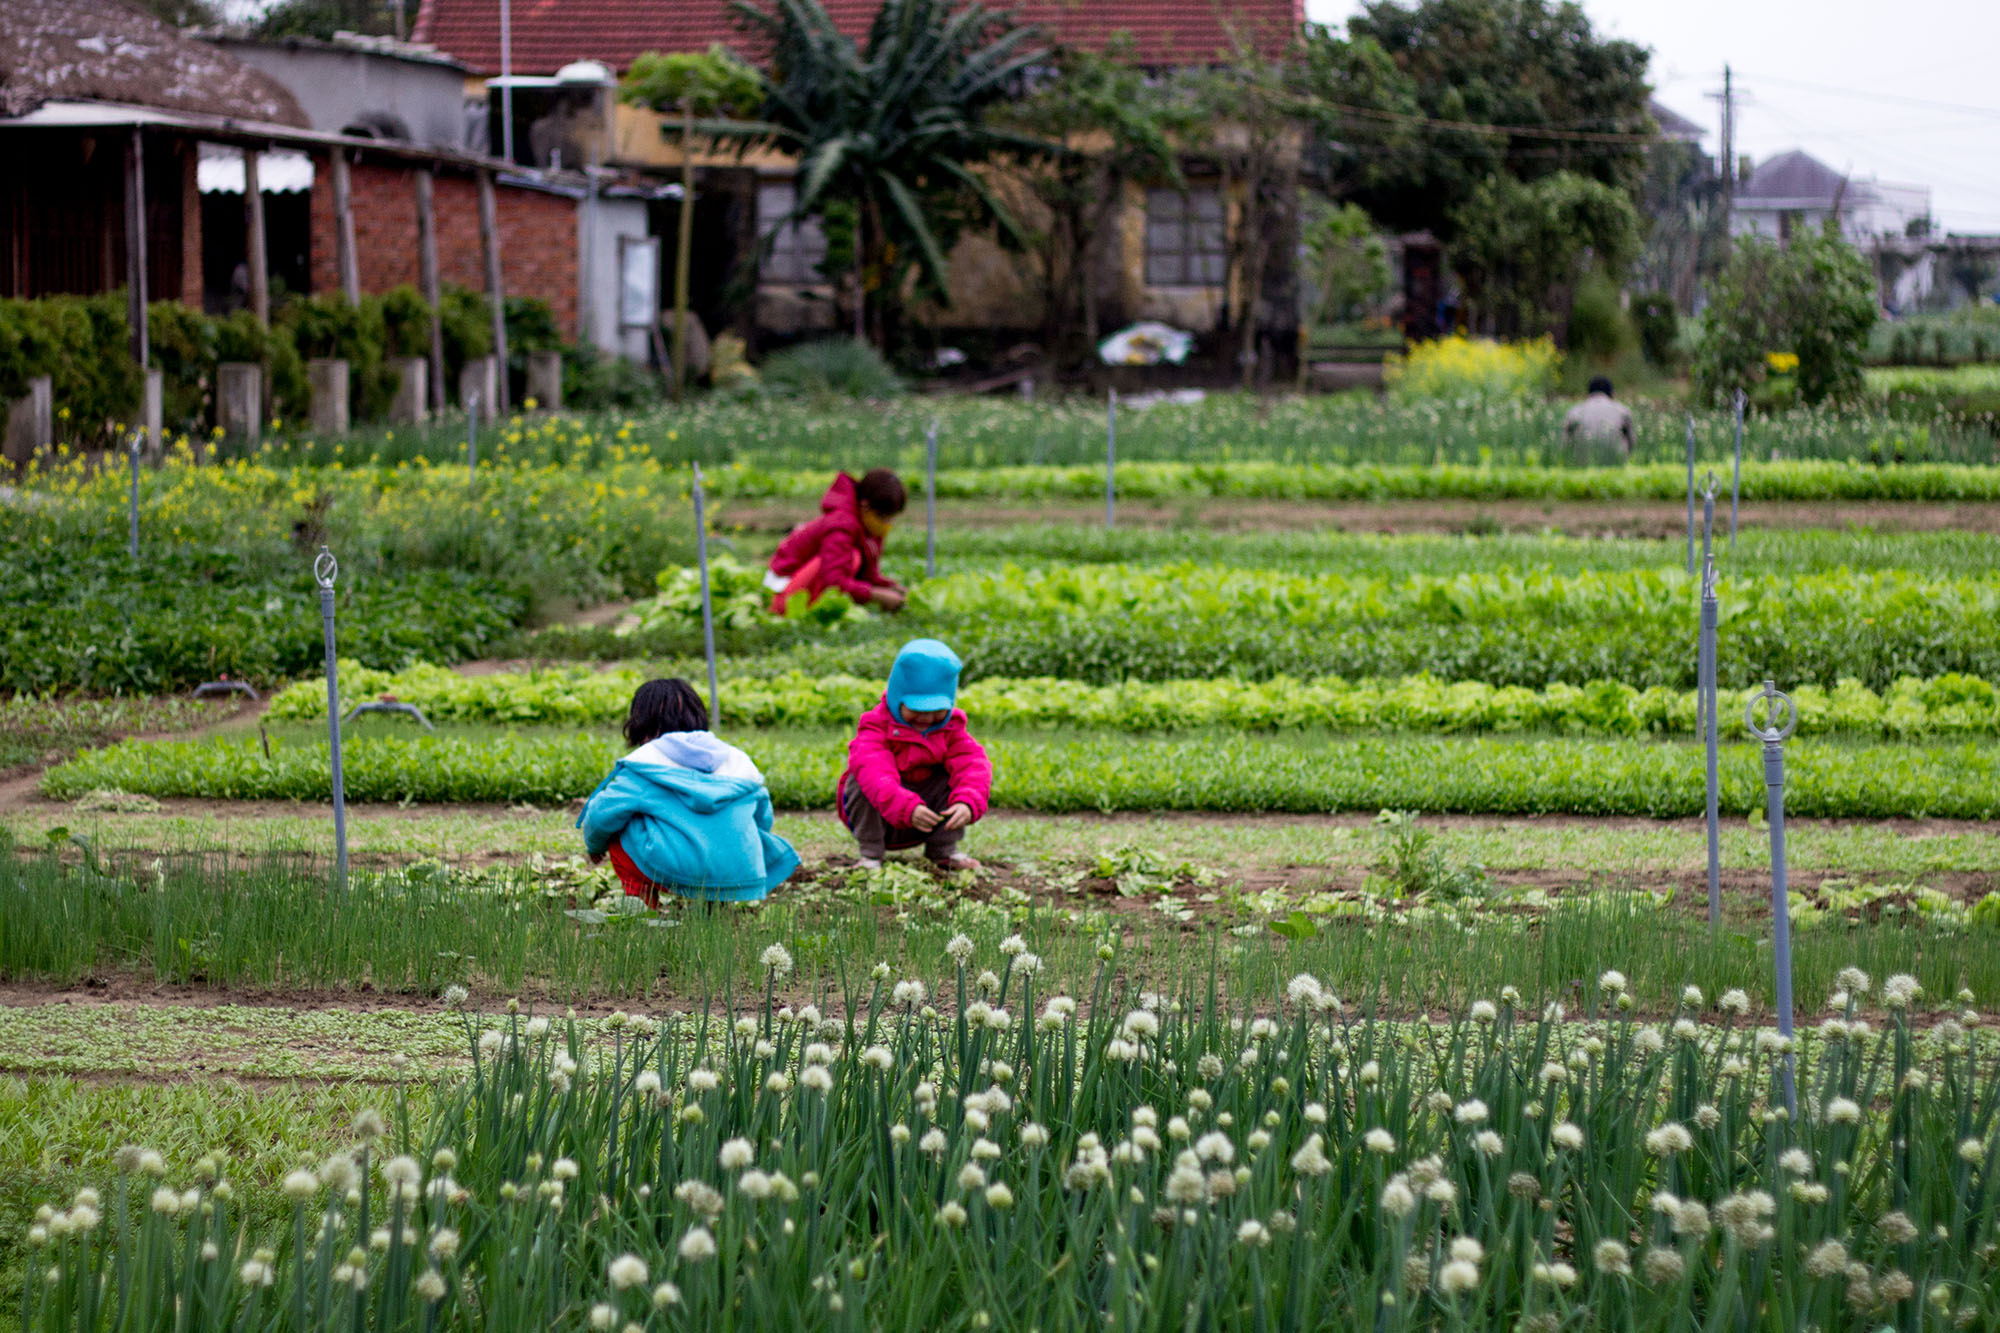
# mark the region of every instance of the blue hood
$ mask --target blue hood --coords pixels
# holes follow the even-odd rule
[[[920,639],[909,642],[901,649],[892,667],[885,696],[893,720],[900,723],[904,706],[920,712],[954,709],[962,662],[948,646],[934,639]],[[925,732],[933,731],[949,723],[948,717]]]

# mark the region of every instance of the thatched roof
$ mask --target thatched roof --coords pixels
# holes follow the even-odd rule
[[[0,117],[21,116],[50,100],[102,101],[303,127],[310,122],[294,97],[276,80],[213,46],[187,37],[173,26],[116,0],[0,0]]]

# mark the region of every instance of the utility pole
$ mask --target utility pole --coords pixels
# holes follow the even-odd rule
[[[1721,179],[1723,190],[1723,234],[1725,247],[1728,243],[1733,223],[1734,196],[1737,188],[1737,162],[1734,145],[1735,131],[1733,72],[1729,65],[1725,64],[1722,92],[1707,94],[1720,102],[1721,155]]]
[[[511,59],[511,0],[499,0],[502,122],[502,156],[511,164],[514,160],[514,132]]]

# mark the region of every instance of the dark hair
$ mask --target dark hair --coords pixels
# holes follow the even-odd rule
[[[903,482],[894,471],[886,468],[878,468],[870,471],[861,478],[856,489],[857,499],[871,511],[882,517],[892,517],[902,513],[907,503],[907,493]]]
[[[1607,396],[1612,396],[1614,391],[1612,382],[1608,377],[1600,375],[1594,377],[1588,382],[1587,391],[1591,394],[1601,393]]]
[[[624,726],[624,737],[631,746],[639,747],[667,733],[708,730],[709,721],[707,709],[692,685],[683,678],[653,679],[641,685],[635,693]]]

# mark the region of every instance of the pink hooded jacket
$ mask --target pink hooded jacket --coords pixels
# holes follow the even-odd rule
[[[893,718],[886,697],[859,720],[857,733],[850,744],[848,766],[837,783],[836,808],[844,813],[847,784],[858,783],[863,794],[892,826],[909,827],[921,800],[904,782],[924,780],[942,765],[951,779],[950,803],[965,803],[976,822],[987,812],[993,771],[985,749],[969,735],[964,710],[953,709],[949,720],[926,734]]]
[[[779,577],[793,581],[804,573],[804,586],[791,591],[806,591],[814,603],[828,588],[839,588],[857,603],[871,602],[876,587],[886,584],[878,568],[884,542],[868,533],[863,523],[855,478],[841,472],[821,499],[821,516],[796,528],[779,544],[768,566]],[[783,598],[774,599],[773,610],[782,615]]]

